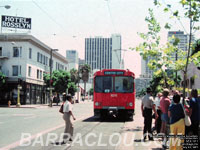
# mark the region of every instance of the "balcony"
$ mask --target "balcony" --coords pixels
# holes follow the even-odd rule
[[[7,77],[9,77],[9,70],[3,69],[1,70],[0,71]]]
[[[10,52],[6,52],[2,54],[0,54],[0,59],[9,59],[10,57]]]

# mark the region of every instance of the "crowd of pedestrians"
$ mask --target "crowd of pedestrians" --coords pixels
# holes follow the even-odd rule
[[[142,99],[141,109],[144,120],[144,128],[143,132],[144,136],[144,141],[146,141],[148,136],[148,140],[153,140],[152,132],[153,131],[149,129],[152,128],[152,118],[155,118],[155,129],[158,135],[161,135],[163,142],[163,147],[167,149],[167,141],[169,141],[169,150],[177,150],[188,149],[188,145],[194,145],[193,149],[199,149],[199,133],[200,111],[200,97],[198,97],[198,92],[196,89],[192,89],[189,97],[184,101],[179,91],[175,90],[171,91],[167,89],[163,89],[162,93],[158,93],[155,99],[153,98],[151,89],[147,87],[147,93]],[[186,127],[185,121],[185,115],[189,116],[191,120],[191,125]],[[189,140],[186,138],[190,137]],[[154,115],[151,113],[154,112]]]

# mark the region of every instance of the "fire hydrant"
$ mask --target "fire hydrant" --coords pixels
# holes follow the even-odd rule
[[[10,107],[11,103],[10,99],[8,102],[8,107]]]

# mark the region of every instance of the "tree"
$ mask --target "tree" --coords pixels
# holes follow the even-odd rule
[[[68,85],[71,81],[70,77],[70,73],[63,70],[58,70],[60,71],[55,70],[57,71],[53,71],[52,76],[52,83],[51,83],[54,88],[54,92],[61,93],[66,92],[66,90],[67,90],[69,86]],[[44,74],[44,81],[46,84],[48,88],[49,86],[50,75],[48,74]]]
[[[140,89],[142,90],[140,91],[137,93],[136,93],[138,97],[144,96],[146,92],[146,89],[142,88],[144,89]]]
[[[81,79],[83,80],[84,84],[84,92],[85,90],[84,94],[84,98],[85,100],[86,88],[86,82],[88,82],[89,76],[89,74],[91,70],[90,66],[88,64],[84,64],[84,65],[80,67]]]
[[[90,88],[89,93],[90,96],[92,96],[94,92],[94,89],[92,88]]]
[[[163,77],[159,80],[163,82],[162,87],[162,88],[167,87],[165,88],[173,87],[178,81],[178,76],[176,76],[176,80],[175,81],[167,74],[166,69],[173,71],[171,72],[183,71],[184,73],[184,81],[186,81],[187,65],[192,62],[198,63],[199,61],[200,53],[198,52],[193,55],[189,57],[190,52],[186,51],[186,52],[178,48],[179,39],[173,36],[170,40],[171,42],[166,43],[165,45],[161,45],[160,42],[161,37],[159,35],[160,30],[161,32],[161,27],[154,16],[153,11],[152,9],[149,9],[149,16],[145,18],[145,20],[148,24],[148,32],[146,33],[139,33],[140,37],[145,41],[140,44],[133,50],[139,51],[144,60],[148,59],[146,58],[151,58],[151,59],[148,64],[148,67],[154,71],[154,74],[155,78]],[[179,56],[178,60],[174,60],[171,55],[178,52]],[[170,29],[170,25],[166,22],[165,29]],[[165,8],[164,11],[165,11],[169,10],[170,6],[171,5],[167,5],[168,8]],[[178,16],[176,11],[172,14],[175,16]],[[159,1],[155,1],[157,6]],[[194,45],[188,44],[190,45],[189,49]],[[191,42],[191,35],[190,37],[190,44]],[[184,90],[182,91],[185,91],[185,87],[183,88]]]
[[[161,45],[160,42],[161,38],[159,35],[161,28],[160,24],[159,24],[154,16],[153,11],[152,9],[149,9],[149,16],[146,17],[145,20],[148,24],[148,32],[146,33],[138,33],[141,38],[142,38],[144,42],[143,42],[133,49],[134,50],[138,51],[144,60],[149,60],[148,65],[149,68],[154,71],[154,79],[158,80],[159,78],[159,82],[156,84],[163,83],[160,85],[164,88],[169,88],[173,86],[174,86],[175,82],[174,81],[171,77],[169,77],[167,72],[166,71],[167,68],[171,68],[169,69],[172,70],[176,71],[176,61],[172,59],[172,54],[177,51],[177,50],[176,46],[178,42],[175,38],[173,44],[168,43],[165,45]],[[182,54],[181,50],[179,50],[179,53]]]
[[[157,93],[162,92],[162,91],[165,86],[164,84],[165,80],[164,82],[164,77],[162,75],[164,74],[160,74],[156,75],[154,73],[152,80],[150,82],[150,88],[153,89],[152,93],[154,97],[155,95],[156,97]],[[181,78],[179,74],[176,78],[176,75],[172,73],[168,73],[167,71],[168,77],[169,78],[173,81],[174,81],[169,88],[173,88],[174,84],[178,85],[179,86],[180,86],[181,80]]]
[[[77,87],[75,83],[73,82],[69,82],[68,87],[68,93],[72,95],[70,96],[74,96],[77,91]]]
[[[6,82],[6,77],[1,71],[0,74],[0,89],[1,89],[5,86]]]
[[[73,68],[73,69],[70,70],[71,80],[73,82],[76,84],[79,82],[79,75],[78,70],[77,70]]]
[[[183,71],[182,69],[184,75],[183,86],[183,97],[184,99],[186,95],[185,94],[186,86],[187,74],[188,66],[191,62],[195,62],[193,63],[197,64],[199,63],[200,52],[197,52],[194,56],[193,54],[191,58],[191,50],[192,50],[194,45],[192,42],[192,37],[197,30],[200,30],[200,27],[198,23],[200,20],[200,1],[198,0],[179,0],[180,5],[182,6],[183,10],[181,10],[181,14],[179,10],[172,10],[171,8],[171,4],[167,4],[163,3],[167,6],[164,9],[165,12],[169,12],[171,13],[173,18],[176,18],[179,22],[180,20],[180,19],[184,18],[188,19],[189,25],[189,37],[188,48],[185,59],[183,62],[182,67],[184,67]],[[154,0],[154,4],[157,6],[161,6],[163,4],[158,1],[159,0]],[[168,26],[169,28],[169,25]]]

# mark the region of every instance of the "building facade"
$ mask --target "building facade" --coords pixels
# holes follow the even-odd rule
[[[8,83],[3,91],[1,91],[0,103],[5,103],[9,100],[16,104],[17,92],[17,87],[20,83],[22,87],[20,94],[21,104],[41,104],[48,103],[48,96],[49,92],[44,82],[43,77],[44,73],[50,73],[50,54],[52,49],[31,35],[25,34],[0,34],[0,70],[6,75]],[[52,52],[52,71],[57,70],[67,70],[67,61],[65,57],[56,52]]]
[[[187,51],[188,49],[189,37],[190,36],[186,34],[185,35],[183,31],[169,31],[168,34],[168,39],[170,43],[173,43],[174,39],[171,37],[175,36],[174,37],[179,39],[179,44],[178,42],[177,48],[183,50],[183,51]],[[178,53],[174,53],[172,56],[173,61],[174,60],[177,60],[179,58]],[[195,40],[194,36],[192,36],[192,42],[196,41]]]
[[[69,70],[73,69],[73,68],[78,70],[78,66],[79,62],[78,53],[76,50],[67,50],[66,53],[66,58],[68,61],[68,68]]]
[[[195,66],[194,63],[192,63],[188,65],[187,75],[186,88],[191,89],[200,89],[200,67]],[[183,73],[182,76],[183,78]],[[183,85],[183,80],[182,83]]]
[[[153,70],[151,70],[148,66],[149,61],[153,58],[149,57],[145,60],[143,59],[141,59],[141,76],[147,78],[152,78],[153,74]]]
[[[150,79],[148,76],[140,75],[140,77],[135,79],[135,85],[136,91],[136,95],[137,97],[139,93],[143,90],[147,91],[146,90],[146,88],[150,86],[151,77]]]
[[[117,34],[113,34],[111,37],[107,38],[100,37],[90,38],[86,38],[85,41],[85,62],[91,66],[91,70],[111,69],[120,69],[121,67],[122,62],[121,57],[121,35]]]

